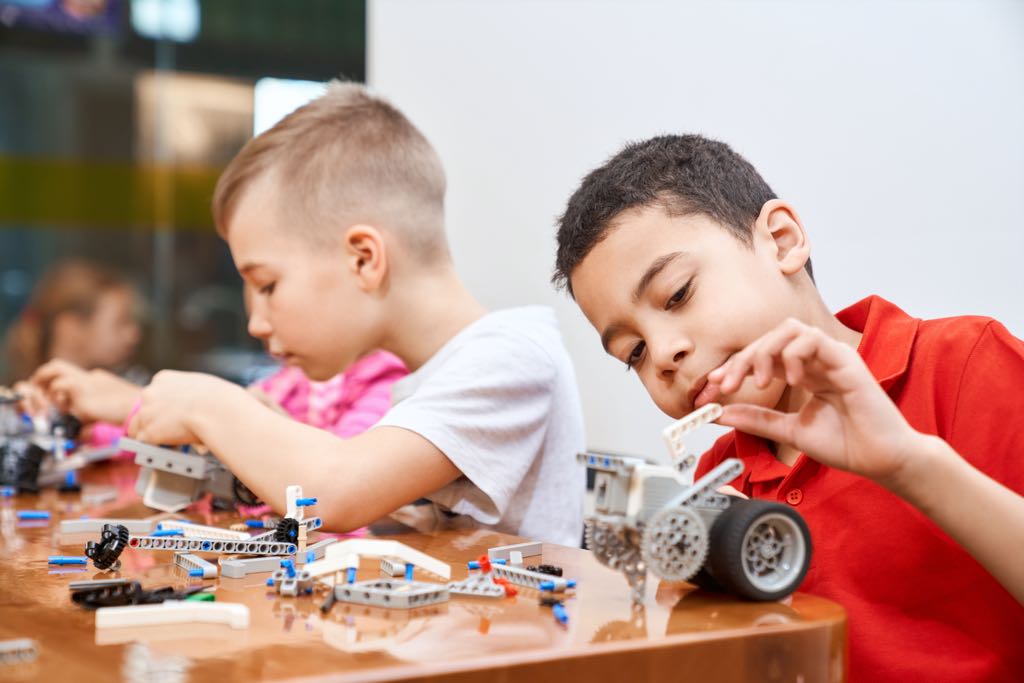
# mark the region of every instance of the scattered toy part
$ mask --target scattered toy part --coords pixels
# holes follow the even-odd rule
[[[192,553],[175,553],[174,558],[175,565],[180,567],[186,571],[190,576],[196,576],[200,578],[207,579],[216,578],[219,572],[218,566]]]
[[[398,582],[383,580],[370,580],[349,584],[339,584],[334,589],[335,597],[338,601],[396,609],[406,609],[441,603],[449,600],[449,590],[446,585],[420,582]]]
[[[510,561],[512,551],[519,552],[523,558],[533,556],[538,556],[542,554],[542,542],[527,542],[525,543],[494,547],[489,549],[486,556],[492,561],[499,559]]]
[[[20,638],[0,641],[0,665],[12,665],[22,663],[27,663],[33,661],[37,658],[39,650],[38,642],[30,638]]]
[[[250,613],[247,605],[236,603],[212,602],[182,601],[168,601],[155,605],[137,605],[117,607],[102,607],[96,611],[96,629],[189,623],[206,623],[225,624],[235,629],[246,629],[249,625]]]

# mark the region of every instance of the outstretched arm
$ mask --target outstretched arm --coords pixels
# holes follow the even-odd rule
[[[787,413],[752,405],[727,405],[718,423],[780,443],[791,445],[823,464],[865,476],[881,484],[922,511],[983,565],[1018,601],[1024,604],[1024,568],[1018,560],[1024,553],[1024,498],[976,469],[940,438],[915,431],[882,389],[854,349],[799,321],[788,320],[738,353],[708,376],[708,381],[718,384],[724,396],[735,392],[748,376],[762,389],[773,378],[783,378],[792,387],[810,392],[810,398],[797,413]],[[995,518],[1003,521],[999,526],[990,522]]]
[[[142,405],[129,426],[129,436],[151,443],[170,444],[203,443],[250,489],[279,512],[285,512],[285,486],[299,483],[307,495],[319,497],[318,510],[327,528],[338,532],[357,528],[379,518],[412,501],[433,492],[459,477],[461,473],[433,443],[410,431],[395,427],[379,427],[347,440],[276,413],[240,387],[206,374],[163,371],[142,392]]]

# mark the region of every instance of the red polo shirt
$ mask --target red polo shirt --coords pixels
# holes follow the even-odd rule
[[[886,681],[1024,681],[1024,608],[965,551],[913,506],[868,479],[821,465],[801,454],[791,468],[777,461],[762,439],[734,431],[720,438],[700,462],[696,476],[701,476],[728,456],[743,459],[746,470],[732,484],[750,497],[776,500],[794,506],[808,522],[814,547],[812,564],[800,590],[835,600],[847,609],[849,617],[850,680],[856,683]],[[915,430],[940,436],[977,469],[1021,495],[1024,488],[1024,343],[991,318],[963,317],[924,321],[911,317],[887,301],[873,295],[836,315],[844,325],[864,333],[857,352]]]

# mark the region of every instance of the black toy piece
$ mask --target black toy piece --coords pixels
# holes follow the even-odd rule
[[[39,487],[37,482],[42,461],[46,454],[42,448],[33,442],[29,436],[5,437],[0,444],[0,485],[14,487],[20,492],[34,493],[39,491]]]
[[[564,574],[562,568],[548,564],[541,564],[539,565],[532,565],[526,566],[527,570],[550,575],[560,577]]]
[[[76,590],[72,592],[71,598],[73,602],[88,609],[96,609],[103,607],[162,603],[166,600],[182,600],[193,593],[203,590],[204,586],[195,586],[182,591],[176,591],[170,586],[145,591],[137,580],[127,583]]]
[[[93,564],[99,569],[104,570],[112,568],[116,570],[120,565],[119,557],[127,546],[129,538],[129,531],[125,526],[117,524],[105,524],[103,528],[100,541],[98,542],[89,541],[85,547],[85,555],[93,560]]]
[[[61,414],[52,421],[50,429],[50,434],[57,435],[58,431],[62,431],[63,436],[68,439],[77,440],[82,428],[82,424],[80,420],[71,414]]]
[[[275,540],[279,542],[294,543],[298,540],[298,533],[299,523],[296,519],[286,517],[279,521],[275,530]]]

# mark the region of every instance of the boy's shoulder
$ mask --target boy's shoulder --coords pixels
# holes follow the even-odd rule
[[[494,311],[488,313],[455,335],[434,357],[441,358],[457,353],[479,355],[496,363],[502,362],[504,357],[490,355],[493,351],[502,350],[511,353],[511,359],[522,359],[525,355],[545,359],[552,364],[566,353],[556,317],[552,308],[541,306],[525,306]]]

